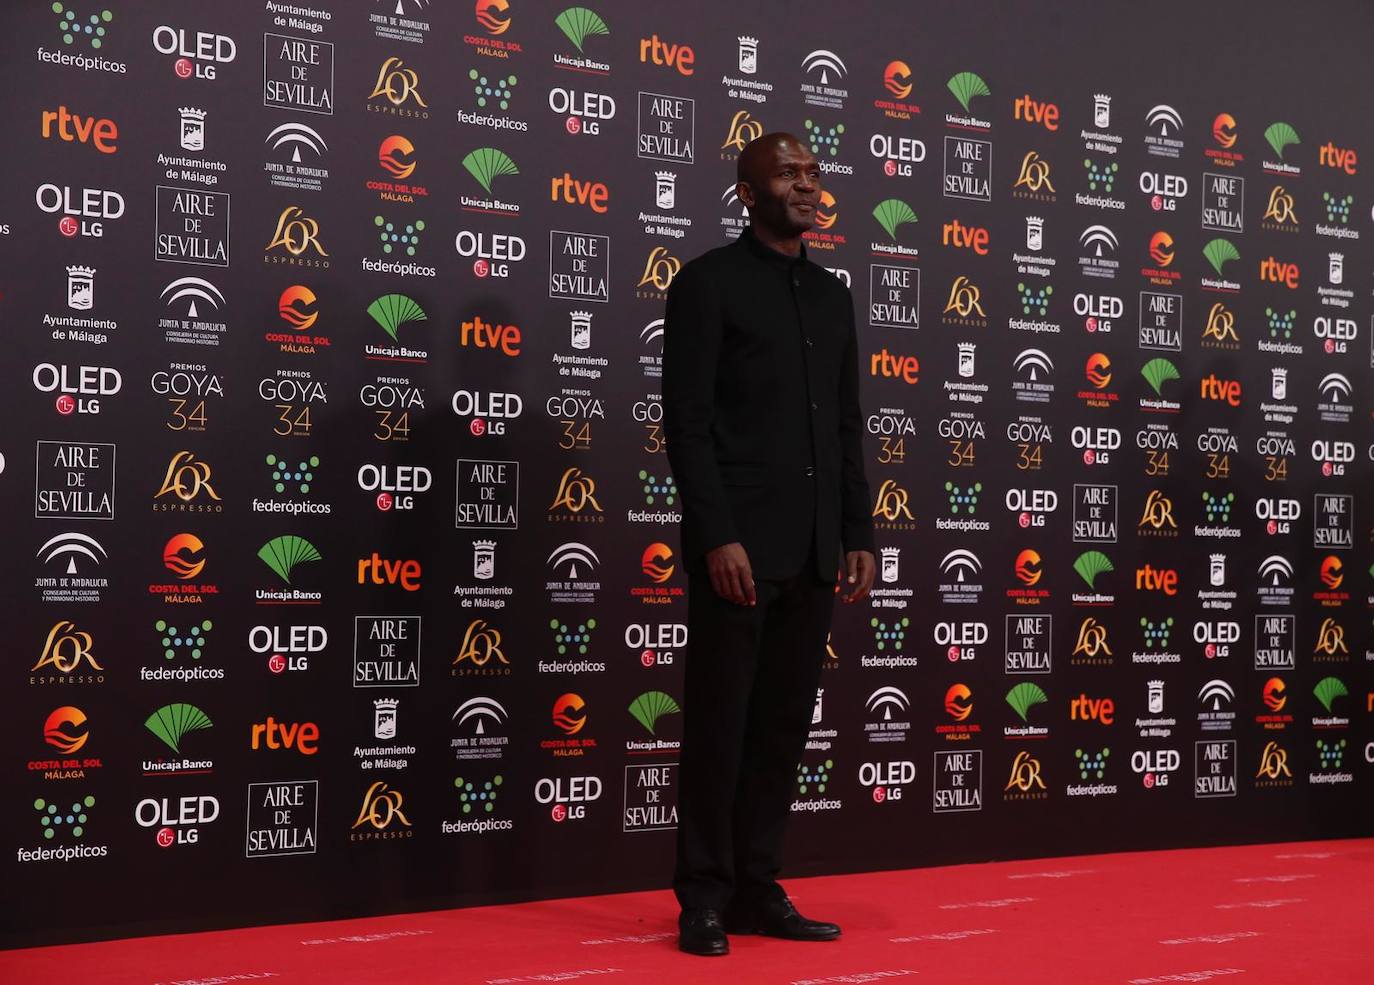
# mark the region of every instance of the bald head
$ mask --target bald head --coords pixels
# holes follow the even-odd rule
[[[782,131],[760,136],[746,145],[737,161],[737,197],[748,208],[751,222],[758,232],[760,227],[777,240],[794,239],[814,226],[816,209],[821,192],[819,165],[814,155],[796,136]]]
[[[793,150],[804,153],[804,148],[801,142],[795,135],[785,132],[773,132],[759,137],[749,142],[744,148],[737,161],[737,181],[750,184],[756,188],[767,179],[777,155],[784,150]]]

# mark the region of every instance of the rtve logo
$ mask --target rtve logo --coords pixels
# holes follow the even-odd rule
[[[1178,590],[1178,576],[1175,569],[1158,569],[1146,563],[1145,567],[1136,568],[1135,584],[1137,591],[1158,591],[1170,596],[1176,595]]]
[[[1319,164],[1342,170],[1347,174],[1354,176],[1357,172],[1357,155],[1355,150],[1339,148],[1329,141],[1319,147]]]
[[[393,561],[381,558],[374,550],[370,558],[359,559],[357,566],[357,584],[386,585],[399,585],[407,591],[418,591],[421,586],[420,581],[422,572],[420,562],[412,559]]]
[[[284,724],[277,722],[270,714],[264,723],[255,723],[251,725],[250,744],[253,751],[264,748],[272,750],[294,749],[302,755],[311,756],[318,752],[319,728],[314,722]]]
[[[1288,289],[1296,289],[1299,284],[1300,272],[1299,265],[1295,263],[1280,262],[1271,255],[1259,263],[1259,276],[1262,281],[1284,284]]]
[[[1037,123],[1043,125],[1048,131],[1057,131],[1059,124],[1059,110],[1056,104],[1047,102],[1039,102],[1027,94],[1017,97],[1014,102],[1014,119],[1030,123]]]
[[[980,227],[972,227],[964,225],[956,219],[943,225],[942,241],[944,246],[953,246],[957,248],[971,248],[977,255],[987,255],[990,236],[987,229]]]
[[[117,124],[109,118],[83,117],[69,111],[65,105],[60,105],[57,111],[43,110],[41,116],[41,132],[44,139],[51,139],[55,136],[65,142],[74,142],[94,146],[101,154],[112,154],[117,152],[116,142],[119,135]]]
[[[1070,719],[1076,721],[1093,721],[1103,725],[1112,725],[1114,721],[1115,704],[1112,698],[1095,699],[1088,696],[1083,692],[1077,697],[1070,700]]]
[[[500,349],[506,356],[515,357],[520,356],[521,331],[517,325],[502,325],[485,322],[479,316],[475,316],[473,320],[461,322],[459,345],[491,349]]]
[[[1242,383],[1238,380],[1227,380],[1219,378],[1212,373],[1200,380],[1200,396],[1204,399],[1222,401],[1233,407],[1240,407],[1242,391]]]
[[[693,49],[686,45],[671,44],[663,41],[655,33],[648,39],[641,39],[639,45],[639,57],[641,62],[674,68],[683,76],[691,76],[694,72],[695,55]]]
[[[551,178],[551,201],[585,205],[598,214],[604,214],[608,211],[609,190],[606,184],[596,181],[585,182],[572,177],[567,171],[560,177]]]
[[[918,358],[914,356],[890,354],[884,347],[879,353],[872,354],[870,358],[870,375],[894,379],[900,379],[909,384],[918,383],[920,366]]]

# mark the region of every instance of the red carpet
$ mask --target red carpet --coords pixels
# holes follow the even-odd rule
[[[733,938],[731,957],[700,960],[675,951],[675,905],[669,893],[657,892],[25,950],[0,953],[0,981],[33,985],[213,985],[264,980],[273,983],[503,985],[525,982],[589,981],[617,985],[854,983],[909,979],[928,985],[1080,985],[1218,981],[1275,985],[1369,985],[1374,982],[1374,891],[1374,839],[1081,857],[795,880],[787,883],[801,911],[841,922],[847,931],[839,943],[805,945],[760,938]]]

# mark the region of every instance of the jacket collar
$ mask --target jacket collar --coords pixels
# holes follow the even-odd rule
[[[760,241],[753,232],[752,227],[746,227],[739,235],[738,242],[742,243],[753,255],[763,260],[780,266],[789,267],[807,262],[808,256],[806,245],[802,243],[799,255],[794,257],[776,250]]]

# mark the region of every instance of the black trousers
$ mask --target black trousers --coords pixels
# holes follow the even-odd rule
[[[684,736],[680,765],[679,819],[674,889],[681,907],[727,909],[733,902],[748,906],[782,896],[778,879],[784,832],[794,794],[798,766],[809,730],[834,603],[834,582],[820,581],[814,555],[795,577],[756,582],[756,607],[739,606],[717,596],[705,574],[690,576],[688,600],[689,650],[685,667]]]

